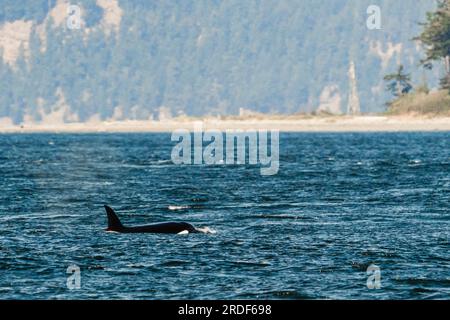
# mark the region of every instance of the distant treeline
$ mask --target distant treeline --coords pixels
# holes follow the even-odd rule
[[[335,86],[343,111],[348,98],[348,71],[351,60],[355,62],[362,112],[382,111],[388,96],[384,89],[383,76],[402,62],[407,69],[418,64],[422,56],[411,39],[421,30],[417,23],[425,19],[425,13],[435,6],[432,0],[279,0],[275,1],[241,0],[118,1],[123,13],[118,32],[107,35],[103,28],[95,28],[101,21],[105,11],[92,1],[69,1],[82,7],[85,24],[80,30],[70,30],[64,27],[52,27],[52,19],[47,19],[48,12],[56,5],[56,0],[22,1],[4,0],[0,14],[0,25],[17,20],[33,20],[34,25],[45,23],[45,52],[42,38],[34,26],[29,43],[29,57],[22,53],[13,66],[0,59],[0,117],[10,117],[18,124],[27,115],[38,122],[43,112],[51,113],[64,95],[64,101],[81,122],[97,114],[103,119],[111,118],[144,119],[157,116],[163,110],[174,115],[184,114],[193,115],[238,114],[240,107],[266,113],[282,113],[311,112],[321,104],[320,97],[326,87]],[[368,30],[366,26],[368,5],[379,5],[382,11],[382,30]],[[416,68],[411,77],[420,83],[425,76],[432,85],[437,75]],[[402,44],[401,54],[394,53],[386,62],[375,51],[388,56],[390,45]],[[88,35],[84,28],[92,28]]]

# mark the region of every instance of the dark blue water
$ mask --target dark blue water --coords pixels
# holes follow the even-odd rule
[[[231,298],[272,299],[450,299],[450,133],[417,133],[379,134],[280,134],[280,170],[278,175],[262,177],[258,166],[180,166],[171,164],[170,155],[173,144],[169,134],[15,135],[0,135],[0,299],[117,299]],[[187,221],[199,227],[210,227],[216,234],[168,235],[106,233],[105,202],[114,207],[125,224],[136,225],[170,220]],[[68,265],[77,264],[81,271],[81,289],[69,290],[66,285]],[[380,289],[368,289],[366,269],[373,264],[381,268]]]

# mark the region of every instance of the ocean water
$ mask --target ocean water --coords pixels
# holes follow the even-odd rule
[[[170,159],[173,143],[169,134],[29,134],[0,135],[0,299],[450,299],[450,133],[282,133],[280,137],[280,169],[277,175],[263,177],[258,166],[239,166],[173,165]],[[216,233],[181,235],[121,234],[104,232],[107,224],[103,204],[112,205],[126,226],[166,221],[187,221],[198,227],[208,227]],[[80,288],[69,289],[67,268],[74,264],[80,268]],[[372,264],[379,268],[379,274],[366,273]],[[370,283],[380,288],[368,289],[368,277]]]

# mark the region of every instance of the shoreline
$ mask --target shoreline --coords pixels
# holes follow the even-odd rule
[[[282,132],[417,132],[450,131],[450,117],[400,116],[359,116],[297,117],[288,117],[272,118],[268,117],[259,119],[253,118],[241,119],[195,118],[176,118],[171,120],[157,121],[134,120],[120,121],[112,121],[77,123],[44,124],[0,125],[0,133],[123,133],[157,133],[170,132],[180,129],[192,130],[201,123],[204,131],[209,130],[278,130]]]

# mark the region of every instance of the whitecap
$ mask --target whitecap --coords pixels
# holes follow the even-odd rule
[[[173,164],[172,160],[158,160],[157,162],[156,160],[156,164]]]
[[[168,209],[173,211],[176,210],[182,210],[187,209],[190,207],[188,206],[180,206],[170,205],[168,208]]]

